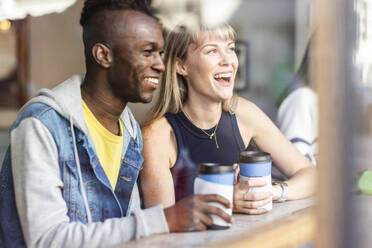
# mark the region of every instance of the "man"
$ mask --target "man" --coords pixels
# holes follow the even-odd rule
[[[139,197],[136,181],[142,166],[142,140],[139,126],[127,106],[127,102],[150,102],[164,67],[160,54],[163,48],[163,40],[160,25],[147,9],[146,1],[112,0],[86,0],[81,17],[87,72],[85,77],[73,76],[52,90],[43,90],[23,107],[10,132],[11,143],[4,160],[0,176],[0,247],[93,247],[100,246],[109,247],[119,245],[130,240],[161,232],[202,230],[213,223],[209,214],[216,214],[231,223],[231,218],[219,208],[207,206],[207,202],[212,201],[231,207],[227,200],[215,195],[189,197],[166,209],[159,206],[144,210],[140,210]]]

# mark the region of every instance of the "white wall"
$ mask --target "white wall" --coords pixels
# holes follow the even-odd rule
[[[84,1],[80,0],[77,3],[64,12],[59,14],[52,14],[39,17],[31,17],[29,21],[29,31],[30,81],[30,93],[33,94],[37,90],[44,87],[51,88],[69,77],[73,74],[81,74],[85,72],[85,66],[83,50],[82,35],[82,30],[79,24],[79,20],[82,7]]]

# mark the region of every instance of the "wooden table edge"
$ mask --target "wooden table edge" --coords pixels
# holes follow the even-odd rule
[[[214,247],[238,248],[245,247],[259,247],[266,248],[264,247],[273,248],[294,247],[311,242],[315,240],[316,220],[316,214],[315,207],[310,207],[308,208],[299,210],[293,213],[289,216],[284,217],[255,229],[247,231],[247,233],[207,246],[211,248]]]

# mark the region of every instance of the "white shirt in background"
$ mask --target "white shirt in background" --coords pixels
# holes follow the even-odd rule
[[[318,146],[317,148],[318,126],[318,98],[314,91],[307,87],[302,87],[294,91],[287,96],[280,106],[278,112],[278,125],[283,134],[293,143],[295,147],[315,165],[317,164]]]

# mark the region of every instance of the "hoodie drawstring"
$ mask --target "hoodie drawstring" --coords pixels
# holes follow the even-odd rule
[[[72,117],[70,117],[70,126],[73,140],[74,150],[75,161],[76,161],[78,173],[80,188],[82,194],[83,200],[87,215],[88,223],[91,223],[92,221],[91,213],[90,210],[86,194],[86,192],[83,181],[81,170],[80,162],[78,154],[76,142]]]

